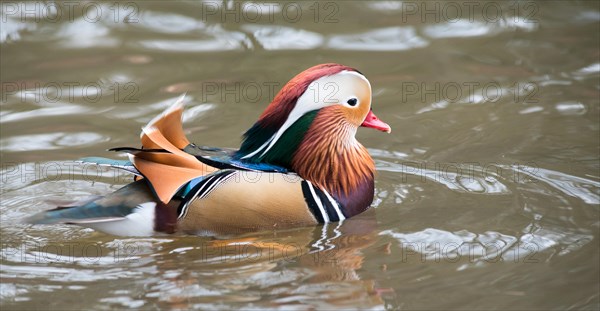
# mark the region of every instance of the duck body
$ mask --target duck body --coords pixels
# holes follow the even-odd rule
[[[389,132],[389,126],[378,119],[371,111],[371,88],[367,79],[355,69],[337,64],[322,64],[310,68],[299,74],[286,84],[252,127],[245,134],[241,146],[238,150],[198,146],[189,142],[183,133],[181,118],[183,110],[183,97],[141,129],[142,148],[116,148],[111,150],[128,153],[129,161],[100,158],[84,158],[83,162],[123,169],[136,175],[135,181],[107,196],[63,206],[31,216],[26,221],[33,224],[69,223],[84,226],[115,235],[146,236],[161,232],[169,233],[184,232],[199,234],[230,234],[265,229],[277,229],[340,221],[361,213],[371,205],[374,193],[374,163],[366,149],[355,138],[357,127],[363,126]]]

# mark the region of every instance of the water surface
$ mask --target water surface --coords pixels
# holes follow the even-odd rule
[[[144,1],[134,3],[92,2],[71,8],[31,2],[3,2],[0,38],[2,98],[0,118],[1,190],[0,306],[4,309],[109,309],[113,308],[292,309],[600,309],[599,285],[600,119],[599,3],[594,1],[566,2],[481,2],[471,10],[460,2],[416,2],[370,1],[265,3]],[[374,208],[342,224],[216,238],[166,235],[147,238],[116,237],[72,226],[33,227],[17,223],[22,217],[52,207],[55,201],[107,194],[130,181],[129,176],[72,162],[84,156],[115,156],[105,149],[137,144],[141,127],[186,91],[188,105],[184,125],[192,142],[233,148],[282,85],[299,71],[323,62],[337,62],[356,67],[369,78],[373,87],[373,110],[394,129],[390,135],[362,128],[357,135],[373,156],[378,170]]]

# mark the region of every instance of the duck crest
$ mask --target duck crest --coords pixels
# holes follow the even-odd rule
[[[269,153],[258,153],[275,139],[278,132],[288,119],[298,100],[306,91],[312,82],[320,78],[344,71],[351,71],[358,72],[356,69],[335,63],[329,63],[311,67],[292,78],[278,93],[270,104],[261,115],[258,120],[244,135],[241,146],[236,155],[237,158],[250,162],[262,162],[280,165],[289,169],[291,157],[296,148],[303,139],[302,130],[306,131],[316,113],[308,113],[300,118],[275,141]]]

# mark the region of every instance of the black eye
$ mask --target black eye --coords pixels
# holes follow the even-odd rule
[[[352,98],[348,100],[347,103],[351,106],[355,106],[357,104],[357,100],[356,98]]]

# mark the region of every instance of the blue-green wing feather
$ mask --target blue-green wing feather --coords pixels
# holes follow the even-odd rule
[[[193,155],[202,162],[211,166],[221,169],[237,169],[254,171],[286,173],[290,171],[283,167],[277,165],[266,163],[254,163],[238,159],[236,154],[237,150],[228,148],[221,148],[201,146],[198,146],[191,144],[184,148],[184,151]]]

